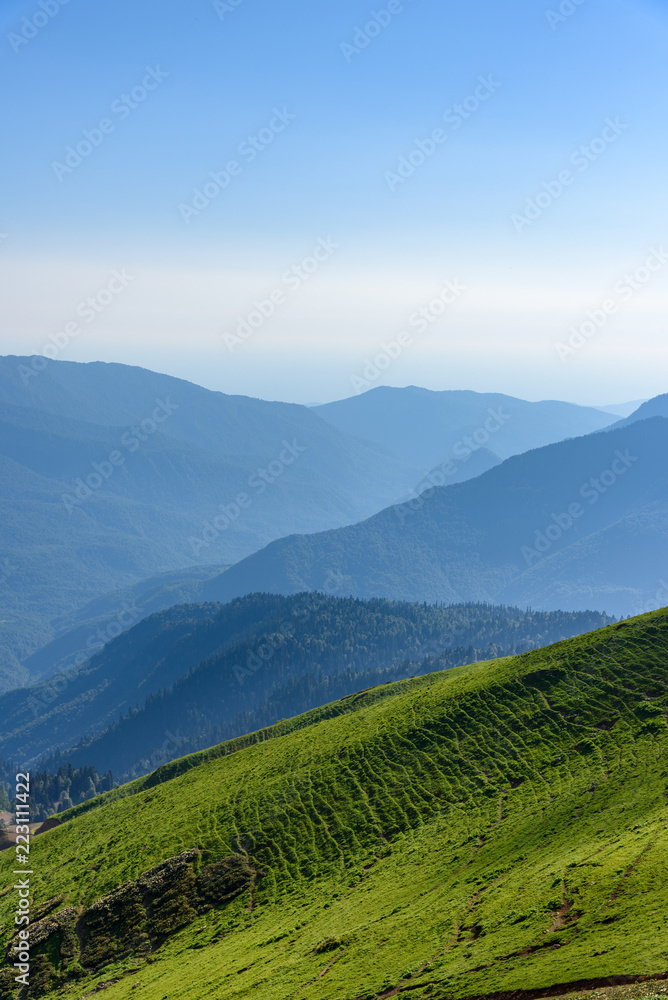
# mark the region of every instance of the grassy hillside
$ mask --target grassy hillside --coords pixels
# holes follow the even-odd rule
[[[658,416],[615,429],[575,438],[515,456],[468,482],[431,489],[415,500],[389,508],[359,524],[326,532],[282,538],[230,568],[223,576],[204,585],[204,598],[223,601],[260,589],[281,593],[321,589],[326,573],[336,572],[342,594],[403,600],[442,602],[485,601],[546,609],[596,609],[624,617],[662,604],[655,598],[665,574],[665,555],[668,543],[668,419]]]
[[[668,915],[668,674],[668,610],[517,657],[470,666],[374,691],[232,745],[169,766],[160,773],[76,810],[61,827],[35,838],[32,856],[34,905],[54,911],[38,926],[33,983],[55,994],[57,977],[71,1000],[103,987],[109,1000],[141,996],[151,1000],[219,997],[228,1000],[364,1000],[401,995],[417,1000],[492,996],[506,991],[567,992],[567,983],[584,988],[612,977],[663,976],[668,970],[666,931]],[[5,941],[13,906],[12,857],[0,854],[0,919]],[[11,996],[11,976],[4,972],[4,996]]]

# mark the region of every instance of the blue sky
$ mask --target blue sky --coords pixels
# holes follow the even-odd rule
[[[532,399],[549,397],[604,404],[665,392],[668,265],[656,251],[668,245],[665,167],[667,156],[665,68],[668,51],[668,3],[655,0],[508,0],[470,0],[466,5],[434,0],[293,0],[288,5],[262,0],[128,0],[4,2],[0,14],[0,62],[5,140],[1,171],[2,352],[20,354],[49,352],[65,360],[118,360],[176,374],[223,391],[308,402],[344,397],[368,383],[502,391]],[[454,302],[433,307],[448,280],[464,289]],[[210,179],[232,161],[235,165],[224,190]],[[107,292],[114,270],[129,276],[119,292]],[[93,296],[95,320],[83,321],[81,303]],[[422,308],[430,317],[425,330],[409,319]],[[255,319],[249,337],[239,336],[240,320]]]

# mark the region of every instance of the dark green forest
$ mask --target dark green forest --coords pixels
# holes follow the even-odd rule
[[[65,759],[77,767],[92,765],[102,772],[111,769],[119,781],[150,772],[169,760],[246,733],[373,686],[470,663],[535,649],[609,624],[613,619],[597,613],[537,612],[473,603],[450,607],[303,594],[288,598],[257,593],[225,607],[193,605],[154,615],[108,647],[93,664],[88,682],[92,691],[102,673],[107,681],[120,671],[141,671],[154,682],[171,674],[173,682],[157,686],[125,708],[103,732],[86,734],[64,757],[49,757],[43,765],[50,771]],[[57,711],[77,711],[80,691],[76,689],[67,708],[58,704]],[[136,672],[137,695],[142,692],[141,676]]]
[[[69,762],[52,771],[30,771],[30,822],[41,822],[55,813],[67,810],[113,788],[114,782],[111,770],[101,776],[94,767],[86,766],[76,769]],[[19,770],[19,766],[0,758],[0,811],[11,811],[14,806],[13,794],[16,774]],[[58,761],[58,755],[54,756],[54,766]]]

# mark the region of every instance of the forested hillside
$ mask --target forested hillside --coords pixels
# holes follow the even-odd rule
[[[54,814],[62,812],[112,789],[114,785],[114,779],[110,771],[103,775],[99,774],[95,768],[87,767],[76,769],[68,764],[56,768],[52,771],[32,771],[30,775],[30,814],[31,822],[37,823],[45,820]],[[13,809],[15,805],[16,776],[20,769],[18,764],[13,764],[0,758],[0,811]],[[0,848],[10,845],[0,842]]]
[[[78,767],[94,765],[101,774],[111,768],[116,778],[147,772],[167,760],[288,717],[369,686],[459,664],[537,647],[605,625],[609,619],[598,613],[535,612],[483,605],[445,607],[337,598],[323,594],[286,597],[257,594],[226,605],[184,605],[155,614],[117,638],[78,671],[53,678],[33,688],[9,692],[0,698],[0,712],[5,720],[0,745],[0,754],[9,757],[21,754],[26,763],[36,763],[46,756],[51,770],[67,761]]]
[[[31,886],[41,907],[34,926],[31,988],[54,997],[58,987],[76,1000],[102,988],[111,1000],[141,995],[150,1000],[196,1000],[216,994],[234,1000],[369,998],[406,995],[415,1000],[542,996],[665,975],[668,833],[666,794],[668,612],[662,611],[510,659],[482,663],[382,687],[162,768],[154,775],[62,814],[60,826],[33,839]],[[0,895],[3,944],[10,943],[12,897]],[[6,963],[0,981],[5,998],[15,994],[12,970]],[[0,869],[10,886],[11,852],[1,852]]]

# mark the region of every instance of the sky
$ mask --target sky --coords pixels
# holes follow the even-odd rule
[[[528,399],[558,398],[595,406],[645,398],[667,391],[668,221],[665,65],[668,54],[668,0],[467,0],[466,4],[432,0],[290,0],[95,0],[0,0],[0,70],[4,147],[0,167],[1,353],[122,362],[172,374],[224,392],[309,403],[340,399],[380,384],[503,392]]]

